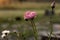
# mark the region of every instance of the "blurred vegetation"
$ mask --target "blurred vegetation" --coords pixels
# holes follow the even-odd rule
[[[14,28],[10,25],[17,24],[19,23],[20,27],[19,25],[17,29],[18,29],[18,31],[22,34],[20,36],[23,38],[21,39],[33,36],[32,30],[30,29],[29,31],[29,29],[31,26],[29,23],[24,20],[24,13],[28,10],[36,11],[37,13],[37,15],[34,21],[35,21],[36,24],[37,22],[42,24],[45,23],[50,20],[49,17],[50,16],[45,16],[44,13],[46,9],[47,9],[51,10],[50,5],[50,3],[43,3],[39,2],[41,3],[30,2],[26,3],[27,2],[21,2],[23,3],[11,4],[7,6],[1,6],[0,9],[0,25],[6,23],[8,23],[9,24],[7,28],[6,29],[13,30]],[[58,3],[56,3],[55,11],[55,15],[53,17],[52,22],[55,23],[60,23],[60,4]],[[0,26],[0,31],[5,29],[6,28],[4,28]],[[24,30],[25,26],[27,29]],[[17,18],[18,16],[18,20]],[[20,19],[19,20],[19,18],[20,18]],[[39,25],[40,25],[40,24],[39,23]],[[14,25],[14,27],[15,27],[15,26]],[[12,33],[12,35],[13,35],[13,34]]]
[[[51,9],[50,8],[51,3],[49,2],[39,2],[41,3],[37,2],[20,2],[22,3],[17,2],[19,3],[14,3],[7,5],[0,6],[0,10],[5,10],[3,9],[8,10],[30,10],[28,9],[35,10],[33,9],[38,10],[43,10],[47,8]],[[60,5],[59,6],[60,3],[56,3],[56,8],[54,9],[59,9]]]

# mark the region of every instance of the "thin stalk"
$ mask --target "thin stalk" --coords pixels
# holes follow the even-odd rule
[[[51,40],[51,37],[53,30],[52,24],[51,23],[50,30],[49,40]]]
[[[53,24],[52,20],[53,16],[52,18],[53,14],[54,11],[52,7],[52,14],[50,14],[50,31],[49,40],[51,40],[51,36],[53,31]]]
[[[8,40],[8,36],[5,36],[4,39],[7,40]]]
[[[19,40],[19,33],[17,33],[17,40]]]
[[[38,40],[37,35],[38,35],[37,32],[36,26],[34,22],[34,20],[30,20],[31,22],[31,23],[33,30],[35,40]]]
[[[5,39],[8,40],[8,38]]]

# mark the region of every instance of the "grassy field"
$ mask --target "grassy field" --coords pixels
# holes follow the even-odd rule
[[[24,16],[24,13],[28,10],[23,11],[25,10],[1,10],[0,13],[0,19],[3,20],[8,20],[10,18],[15,19],[13,18],[20,17],[23,21],[24,17],[23,19]],[[45,10],[32,10],[37,12],[37,16],[38,16],[36,20],[37,22],[37,19],[40,20],[45,18],[44,15]],[[60,21],[60,11],[58,9],[56,12],[55,10],[55,15],[53,17],[53,21],[56,22],[60,22],[59,19]],[[47,17],[48,17],[48,16],[47,15]]]

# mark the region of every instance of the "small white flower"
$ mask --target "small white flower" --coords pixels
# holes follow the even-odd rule
[[[3,34],[2,33],[1,38],[3,38],[7,35]]]
[[[2,31],[2,34],[6,34],[5,33],[9,34],[11,32],[9,30],[6,30]]]

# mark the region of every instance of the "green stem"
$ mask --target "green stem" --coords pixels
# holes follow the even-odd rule
[[[50,30],[51,29],[50,31],[49,40],[51,40],[51,36],[53,31],[53,27],[51,26]]]
[[[8,36],[7,36],[3,39],[8,40]]]
[[[19,40],[19,33],[17,33],[17,40]]]
[[[37,32],[36,26],[33,20],[30,20],[31,22],[34,34],[34,36],[35,40],[38,40],[37,35],[38,35]]]
[[[51,40],[51,36],[53,31],[53,25],[52,18],[53,14],[52,16],[53,12],[53,7],[52,9],[52,14],[50,14],[50,31],[49,40]]]

